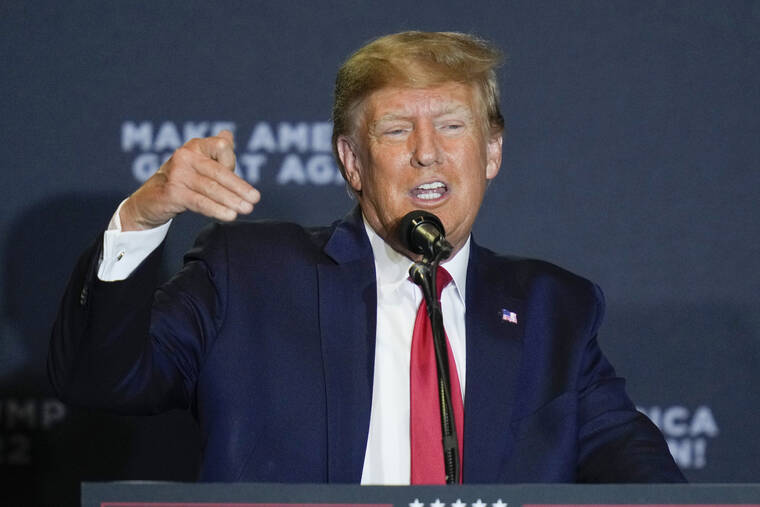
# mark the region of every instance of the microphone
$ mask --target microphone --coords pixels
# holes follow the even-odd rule
[[[445,239],[445,230],[440,220],[434,214],[420,210],[415,210],[406,214],[399,223],[398,231],[402,245],[413,253],[422,254],[424,258],[430,262],[436,263],[449,257],[453,249],[452,245]]]
[[[423,255],[423,260],[414,263],[408,270],[412,281],[421,287],[426,305],[428,317],[430,321],[438,382],[438,393],[442,435],[442,450],[447,484],[457,484],[461,475],[461,463],[458,451],[458,440],[451,397],[448,355],[440,301],[436,296],[436,275],[439,262],[449,257],[453,249],[452,245],[445,239],[445,230],[440,220],[433,214],[419,209],[406,214],[399,223],[398,232],[402,245],[411,252]]]

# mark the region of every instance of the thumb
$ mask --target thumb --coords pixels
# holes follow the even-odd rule
[[[230,142],[234,148],[235,145],[234,140],[234,136],[230,130],[224,129],[226,130],[221,130],[216,136],[221,137]]]

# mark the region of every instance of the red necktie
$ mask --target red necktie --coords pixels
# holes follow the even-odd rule
[[[410,416],[411,472],[411,484],[445,484],[445,469],[443,455],[438,381],[432,331],[424,297],[417,312],[412,341],[410,372]],[[463,445],[463,407],[460,384],[453,355],[447,338],[447,345],[451,394],[455,426],[457,432],[459,455],[461,460]],[[436,296],[439,302],[443,288],[452,280],[451,275],[439,265],[436,278],[437,292]]]

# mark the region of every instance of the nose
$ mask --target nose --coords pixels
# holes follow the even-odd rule
[[[412,143],[411,150],[411,166],[419,168],[431,167],[442,162],[442,155],[435,129],[433,125],[417,125],[410,139]]]

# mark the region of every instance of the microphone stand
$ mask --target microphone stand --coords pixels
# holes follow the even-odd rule
[[[442,433],[442,442],[446,480],[446,484],[458,484],[461,476],[458,441],[451,397],[450,378],[447,345],[443,324],[441,306],[437,297],[436,282],[437,268],[442,258],[448,257],[448,252],[441,251],[431,260],[426,257],[421,261],[413,264],[409,271],[410,276],[414,283],[419,285],[422,289],[432,330],[438,379],[440,410]]]

